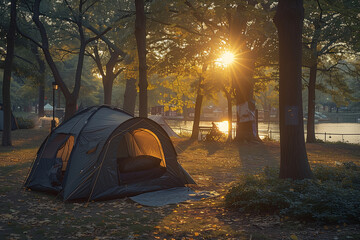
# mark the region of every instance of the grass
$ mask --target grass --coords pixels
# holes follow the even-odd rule
[[[262,213],[277,214],[282,217],[289,216],[296,220],[309,221],[321,221],[327,223],[347,223],[351,222],[360,223],[360,212],[358,208],[360,205],[360,199],[356,196],[360,196],[360,167],[352,163],[344,163],[343,165],[332,167],[318,167],[313,170],[314,175],[314,179],[295,180],[278,178],[279,174],[277,170],[271,170],[267,169],[258,175],[252,175],[246,176],[234,187],[230,191],[226,196],[226,206],[238,209],[244,213]]]
[[[198,184],[194,189],[198,191],[216,191],[221,195],[215,198],[207,199],[201,201],[161,207],[143,207],[125,198],[102,202],[79,203],[64,203],[56,199],[54,195],[23,190],[21,187],[37,150],[49,132],[49,129],[29,129],[12,131],[13,147],[0,147],[0,239],[28,238],[39,239],[59,238],[64,239],[180,239],[290,239],[290,235],[295,235],[300,239],[333,239],[335,235],[340,239],[359,236],[359,225],[355,224],[325,227],[321,223],[311,224],[294,222],[290,219],[282,219],[274,215],[243,214],[225,207],[224,198],[229,189],[245,173],[256,174],[267,166],[277,168],[279,164],[279,142],[265,142],[261,144],[238,144],[195,142],[184,139],[174,139],[178,154],[178,159],[182,165],[192,176]],[[360,163],[360,146],[356,145],[330,144],[307,144],[309,160],[312,167],[320,166],[334,166],[340,162],[351,162]]]

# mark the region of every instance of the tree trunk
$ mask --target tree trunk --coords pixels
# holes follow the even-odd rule
[[[308,143],[312,143],[316,142],[315,131],[315,101],[316,97],[315,96],[316,76],[317,71],[317,67],[316,65],[310,67],[310,75],[308,89],[308,108],[307,129],[307,133],[306,142]]]
[[[246,16],[243,12],[243,8],[239,6],[232,19],[230,22],[230,42],[232,47],[232,51],[239,60],[237,64],[234,64],[232,71],[232,78],[235,91],[235,97],[237,109],[237,124],[235,140],[238,141],[258,141],[259,139],[256,134],[255,123],[255,119],[254,115],[255,109],[253,97],[253,90],[254,82],[253,77],[255,66],[255,62],[252,50],[246,46],[246,29],[248,20]]]
[[[73,97],[69,97],[71,98],[65,98],[65,113],[64,120],[66,120],[70,117],[66,118],[66,116],[70,116],[74,115],[74,114],[77,110],[77,99]]]
[[[315,131],[315,102],[316,98],[315,94],[316,84],[317,72],[318,52],[317,45],[318,47],[318,42],[320,37],[322,25],[321,22],[322,22],[321,18],[321,14],[319,20],[315,19],[313,23],[315,27],[315,28],[310,47],[311,53],[312,53],[311,58],[310,75],[309,79],[308,94],[308,108],[307,131],[307,136],[306,140],[308,143],[312,143],[316,142]]]
[[[86,46],[90,42],[95,40],[101,36],[99,35],[94,38],[85,39],[85,33],[84,35],[82,20],[83,22],[83,7],[84,1],[80,1],[79,4],[78,16],[75,16],[78,29],[80,42],[80,46],[78,55],[78,59],[75,76],[74,82],[74,87],[71,93],[63,80],[63,79],[51,55],[49,46],[49,42],[45,26],[43,24],[40,20],[40,6],[41,0],[35,0],[33,7],[33,13],[34,13],[32,18],[39,31],[41,39],[41,47],[43,51],[46,61],[47,62],[55,80],[62,92],[66,100],[66,106],[64,120],[71,118],[75,114],[77,101],[79,95],[81,84],[81,79],[84,59]]]
[[[204,95],[203,92],[204,92],[203,85],[204,78],[203,75],[207,69],[208,65],[206,64],[204,64],[202,68],[202,71],[199,77],[199,82],[197,91],[197,95],[195,105],[195,110],[193,126],[192,131],[191,139],[194,140],[198,139],[199,131],[199,127],[201,112],[202,104]]]
[[[118,59],[120,55],[119,51],[113,51],[109,50],[111,56],[106,65],[106,74],[105,76],[103,75],[104,96],[104,104],[111,105],[112,101],[112,90],[114,81],[116,77],[120,74],[121,70],[117,71],[119,72],[114,73],[115,66],[117,63],[119,59]]]
[[[232,99],[230,91],[228,92],[224,87],[223,91],[224,91],[227,101],[228,113],[228,118],[227,116],[228,122],[228,136],[227,140],[228,142],[232,141]]]
[[[40,53],[37,46],[35,44],[31,44],[31,49],[35,57],[38,64],[39,70],[39,74],[38,85],[39,83],[38,92],[38,116],[39,118],[44,116],[44,109],[45,101],[44,103],[45,91],[45,63],[43,59],[41,59],[40,54]]]
[[[70,95],[70,97],[65,97],[66,101],[64,120],[66,120],[70,118],[76,113],[77,109],[77,100],[79,95],[81,84],[81,80],[85,50],[85,42],[83,38],[84,37],[81,37],[81,41],[78,62],[75,75],[75,84],[73,92]]]
[[[135,105],[137,92],[136,87],[136,79],[132,78],[126,80],[126,86],[124,95],[124,99],[123,108],[124,110],[132,115],[134,115],[135,109]]]
[[[183,120],[186,121],[187,121],[189,117],[188,108],[186,101],[186,96],[184,95],[182,96],[183,104],[183,108],[182,106],[183,112]]]
[[[137,48],[139,61],[139,116],[147,118],[148,114],[147,104],[147,89],[148,85],[147,78],[146,52],[146,18],[144,10],[144,0],[135,0],[136,13],[135,26],[135,35],[137,44]]]
[[[16,20],[17,11],[16,10],[16,0],[11,0],[10,20],[9,29],[7,35],[7,45],[5,61],[4,65],[3,82],[2,94],[3,96],[3,125],[2,142],[2,146],[12,146],[11,133],[11,107],[10,88],[11,76],[13,59],[14,55],[15,40]]]
[[[110,74],[110,75],[103,76],[103,80],[104,98],[104,104],[109,105],[111,105],[112,99],[112,91],[114,78],[115,77]]]
[[[237,122],[236,135],[235,140],[241,142],[260,141],[256,130],[255,115],[255,102],[253,98],[254,85],[253,74],[255,67],[254,61],[250,55],[248,58],[243,59],[243,66],[237,68],[236,76],[234,76],[235,82],[234,81],[235,89],[235,96],[237,108]],[[241,55],[249,55],[251,54],[243,54]]]
[[[199,131],[199,126],[201,111],[203,99],[202,88],[201,90],[200,86],[197,92],[197,95],[195,105],[195,112],[193,125],[191,139],[196,140],[198,139]]]
[[[67,108],[68,104],[68,101],[72,101],[72,95],[66,86],[62,78],[50,53],[49,46],[48,37],[46,31],[46,29],[42,23],[39,18],[40,14],[40,4],[41,0],[37,0],[34,2],[33,13],[34,11],[33,20],[37,27],[39,31],[41,39],[42,45],[41,45],[46,61],[47,62],[49,67],[52,72],[55,82],[59,85],[60,88],[63,93],[66,100],[66,108]],[[76,102],[75,104],[75,108],[65,109],[65,120],[69,118],[75,113],[76,109]],[[72,103],[68,106],[73,105]]]
[[[279,95],[280,123],[280,149],[281,153],[280,168],[280,178],[288,178],[297,179],[312,178],[312,173],[308,161],[305,145],[303,121],[302,100],[302,84],[301,80],[302,52],[302,32],[304,12],[302,0],[279,0],[278,6],[274,21],[278,30],[279,42],[279,62],[280,66]]]

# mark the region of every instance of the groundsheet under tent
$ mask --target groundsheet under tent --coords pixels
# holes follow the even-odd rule
[[[153,192],[144,193],[136,196],[130,197],[130,199],[142,205],[146,206],[150,206],[157,207],[164,206],[170,204],[176,204],[181,202],[190,201],[195,201],[200,200],[206,198],[215,197],[219,195],[216,191],[206,191],[196,192],[191,189],[187,187],[176,187],[174,188],[166,189]]]

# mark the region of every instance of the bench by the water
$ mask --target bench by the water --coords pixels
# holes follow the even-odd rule
[[[212,127],[199,126],[199,141],[220,141],[221,139],[224,135],[217,127],[214,123],[214,126]]]
[[[199,126],[199,136],[198,140],[201,141],[205,141],[206,139],[206,135],[210,133],[212,128],[213,127],[207,126]]]

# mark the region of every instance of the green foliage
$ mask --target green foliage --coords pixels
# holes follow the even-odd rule
[[[31,129],[35,127],[35,124],[33,120],[34,119],[22,117],[16,117],[16,119],[19,129]]]
[[[244,176],[243,180],[230,190],[226,197],[226,206],[237,209],[242,212],[279,214],[281,216],[286,216],[301,220],[313,220],[333,223],[346,222],[360,222],[360,167],[352,163],[344,163],[343,165],[335,167],[320,166],[313,170],[314,175],[314,179],[297,180],[283,179],[278,179],[278,171],[267,169],[259,175]]]

